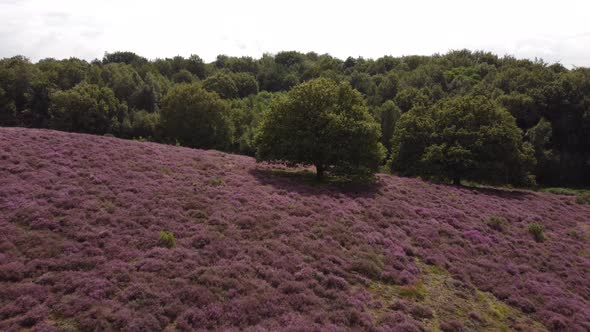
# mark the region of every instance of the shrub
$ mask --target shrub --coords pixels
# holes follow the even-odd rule
[[[545,238],[544,235],[543,230],[544,232],[544,227],[540,224],[536,223],[532,223],[528,225],[529,234],[530,232],[533,236],[536,242],[543,242]]]
[[[506,221],[501,217],[494,215],[488,219],[487,224],[488,226],[494,230],[501,232],[505,229],[506,225]]]
[[[224,185],[224,181],[221,177],[217,176],[214,176],[213,179],[209,180],[211,181],[209,182],[211,186],[220,186]]]
[[[452,321],[448,321],[440,323],[440,330],[444,332],[458,332],[463,331],[465,330],[463,325],[460,321],[454,320],[450,320]]]
[[[577,195],[576,198],[575,202],[578,204],[590,204],[590,192],[584,192]]]
[[[369,278],[374,279],[380,279],[382,271],[382,267],[374,261],[363,259],[358,259],[352,263],[352,271],[359,273]]]
[[[433,312],[429,307],[423,305],[417,304],[411,308],[410,312],[413,317],[417,319],[428,319],[433,318],[434,313]]]
[[[160,233],[160,244],[165,247],[170,248],[174,247],[176,242],[176,240],[172,232],[162,231]]]
[[[370,251],[368,252],[360,252],[358,257],[352,262],[351,269],[353,271],[359,273],[368,278],[376,280],[380,279],[382,275],[384,267],[384,264],[382,255],[376,252]]]
[[[427,292],[424,286],[421,282],[411,285],[404,286],[399,289],[399,296],[407,299],[422,300],[426,297],[427,293]]]

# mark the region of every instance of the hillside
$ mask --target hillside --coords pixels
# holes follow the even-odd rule
[[[376,186],[364,188],[312,184],[303,177],[257,164],[251,157],[103,137],[42,130],[0,128],[0,330],[9,331],[30,328],[37,331],[114,330],[137,331],[214,329],[371,330],[557,330],[590,331],[590,205],[575,204],[574,197],[524,191],[463,188],[429,183],[416,179],[379,175]],[[544,225],[545,242],[536,242],[527,229],[531,222]],[[176,238],[176,246],[167,249],[160,241],[160,231],[172,232]],[[492,227],[487,223],[493,215],[504,219]]]

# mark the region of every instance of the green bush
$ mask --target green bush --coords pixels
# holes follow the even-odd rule
[[[494,215],[488,219],[487,224],[488,226],[494,230],[501,232],[505,229],[506,225],[506,221],[501,217]]]
[[[576,195],[576,199],[575,202],[578,204],[590,204],[590,192],[584,192]]]
[[[407,299],[422,300],[426,297],[427,293],[427,291],[423,284],[420,281],[419,283],[411,285],[404,286],[399,289],[399,296]]]
[[[352,271],[356,272],[362,275],[371,279],[380,280],[383,268],[380,264],[371,260],[365,259],[358,259],[353,262],[351,267]]]
[[[165,247],[170,248],[174,247],[176,242],[176,240],[172,232],[162,231],[160,233],[160,244]]]
[[[536,242],[542,242],[545,240],[544,233],[544,228],[541,224],[535,223],[531,223],[528,227],[528,231],[532,234]]]
[[[572,196],[576,195],[576,191],[572,189],[567,188],[553,187],[551,188],[546,188],[542,189],[542,191],[554,194],[565,195]]]
[[[209,184],[212,186],[223,186],[225,182],[224,182],[223,178],[222,178],[218,176],[214,176],[213,179],[210,180]]]

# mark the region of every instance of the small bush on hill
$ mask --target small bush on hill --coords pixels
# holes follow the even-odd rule
[[[487,224],[488,226],[494,230],[501,232],[505,229],[506,225],[506,221],[501,217],[494,215],[488,219]]]
[[[213,177],[209,182],[211,186],[220,186],[224,185],[224,181],[221,177],[217,176]]]
[[[176,242],[176,240],[172,232],[162,231],[160,233],[160,244],[165,247],[170,248],[174,247]]]
[[[422,300],[426,297],[427,293],[427,292],[423,284],[421,282],[419,283],[402,287],[399,291],[399,296],[403,298],[408,299]]]
[[[530,232],[533,236],[536,242],[542,242],[545,240],[544,233],[544,227],[540,224],[536,223],[532,223],[528,225],[529,234]]]
[[[590,192],[584,192],[577,195],[576,198],[575,202],[578,204],[590,204]]]
[[[352,263],[352,270],[365,276],[372,279],[380,279],[382,271],[382,267],[378,263],[371,260],[365,259],[359,259]]]

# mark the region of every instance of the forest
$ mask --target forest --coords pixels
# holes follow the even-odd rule
[[[294,102],[285,101],[304,93],[298,86],[339,89],[340,97],[352,109],[365,108],[378,126],[377,137],[372,133],[371,124],[361,129],[379,140],[384,148],[382,152],[372,149],[371,162],[398,174],[443,178],[459,183],[462,179],[530,185],[579,187],[590,185],[590,68],[567,68],[560,64],[497,55],[482,51],[457,50],[430,56],[386,56],[376,59],[354,58],[340,59],[324,54],[289,51],[263,55],[260,59],[219,55],[215,61],[206,64],[198,55],[151,60],[131,52],[106,53],[102,60],[87,61],[75,58],[60,60],[48,58],[34,63],[22,56],[0,59],[0,126],[55,129],[65,131],[106,135],[224,151],[253,156],[274,156],[261,148],[276,136],[260,134],[261,128],[271,129],[274,120],[264,120],[274,107],[293,108]],[[510,156],[503,163],[499,172],[497,162],[498,156]],[[362,142],[357,142],[356,151],[363,151]]]

